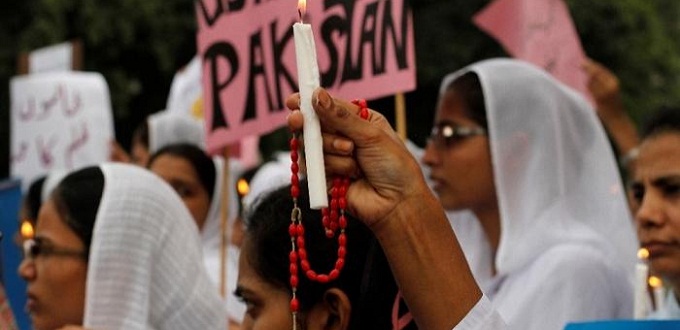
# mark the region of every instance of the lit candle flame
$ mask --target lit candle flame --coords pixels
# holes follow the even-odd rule
[[[302,22],[304,16],[306,12],[306,0],[298,0],[298,5],[297,5],[300,22]]]
[[[645,248],[640,248],[637,253],[638,258],[642,260],[644,260],[648,259],[649,255],[649,251]]]
[[[651,287],[656,288],[661,287],[663,283],[662,284],[662,280],[659,277],[655,276],[650,276],[648,280],[648,283]]]
[[[24,220],[21,224],[20,231],[22,238],[27,239],[33,238],[34,234],[34,229],[32,225],[28,220]]]
[[[244,179],[239,179],[237,183],[237,190],[240,196],[244,196],[249,193],[249,186],[248,182]]]

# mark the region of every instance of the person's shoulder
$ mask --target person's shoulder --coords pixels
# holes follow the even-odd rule
[[[629,272],[622,266],[614,262],[601,250],[593,246],[585,244],[567,244],[556,246],[546,250],[542,255],[535,260],[527,274],[535,283],[541,283],[541,290],[545,292],[559,292],[549,299],[555,299],[559,296],[563,299],[569,300],[575,297],[580,300],[601,303],[609,303],[613,306],[632,293],[632,288],[628,276]]]

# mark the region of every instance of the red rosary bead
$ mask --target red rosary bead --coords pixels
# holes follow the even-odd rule
[[[297,312],[299,309],[299,303],[297,298],[293,298],[291,301],[290,306],[292,312]]]
[[[336,262],[335,269],[340,270],[344,267],[344,258],[338,258]]]
[[[317,276],[316,272],[310,269],[306,271],[306,275],[310,280],[315,281],[317,280]]]
[[[326,283],[330,280],[329,279],[328,275],[322,274],[320,274],[316,276],[316,280],[321,283]]]

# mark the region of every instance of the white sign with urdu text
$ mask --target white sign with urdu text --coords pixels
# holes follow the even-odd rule
[[[11,100],[11,155],[10,159],[11,175],[22,178],[24,188],[37,177],[45,174],[51,170],[62,169],[70,170],[103,162],[109,160],[110,143],[114,138],[114,130],[109,90],[104,77],[98,73],[70,72],[58,72],[13,77],[10,84]]]

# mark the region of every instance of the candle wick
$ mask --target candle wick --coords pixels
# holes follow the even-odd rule
[[[303,14],[300,8],[298,8],[299,19],[299,23],[302,23],[303,21]]]

